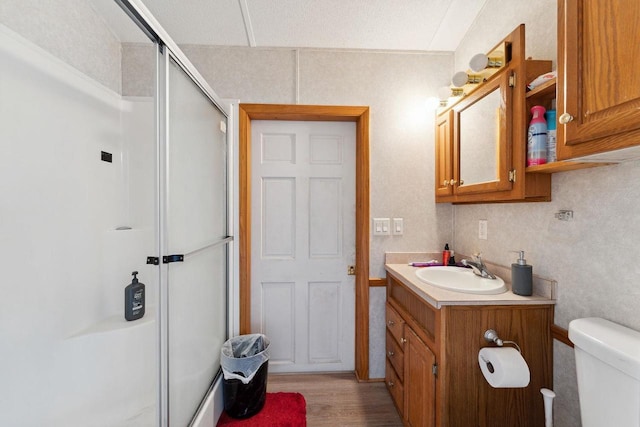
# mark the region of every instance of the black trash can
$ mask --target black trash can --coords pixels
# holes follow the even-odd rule
[[[230,339],[224,343],[221,352],[221,362],[223,373],[223,396],[225,413],[234,418],[248,418],[259,412],[264,405],[266,397],[268,366],[268,350],[270,342],[266,336],[261,334],[251,334],[238,336]]]

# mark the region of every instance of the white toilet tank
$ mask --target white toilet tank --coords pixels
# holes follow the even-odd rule
[[[571,321],[569,325],[569,338],[574,344],[582,423],[582,427],[640,427],[640,332],[625,327],[601,318],[585,318]]]

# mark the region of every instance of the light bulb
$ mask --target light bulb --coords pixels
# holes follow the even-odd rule
[[[436,110],[440,104],[440,100],[438,97],[432,96],[433,97],[428,97],[425,102],[425,107],[430,111]]]
[[[468,78],[467,72],[461,71],[454,74],[451,81],[452,85],[456,87],[461,87],[467,84]]]
[[[473,56],[470,61],[469,64],[470,69],[475,72],[479,72],[485,69],[489,63],[489,59],[485,54],[481,53],[480,53]]]
[[[439,100],[447,100],[451,95],[451,88],[448,86],[442,86],[438,91],[438,96]]]

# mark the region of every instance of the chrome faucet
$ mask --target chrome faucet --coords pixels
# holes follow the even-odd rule
[[[461,260],[463,265],[468,266],[472,268],[473,273],[483,278],[496,279],[495,275],[489,272],[486,266],[482,260],[480,254],[473,255],[473,261],[465,259]]]

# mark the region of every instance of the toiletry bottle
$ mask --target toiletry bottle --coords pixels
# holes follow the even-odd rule
[[[446,243],[444,248],[442,256],[443,256],[442,260],[442,264],[443,266],[447,266],[449,262],[450,256],[449,246],[448,243]]]
[[[556,133],[557,129],[556,118],[556,110],[551,109],[546,111],[545,116],[547,124],[547,163],[554,162],[557,160],[556,155]]]
[[[512,293],[524,296],[531,296],[533,287],[532,280],[532,266],[526,264],[526,260],[524,258],[524,251],[512,251],[518,253],[519,253],[519,258],[516,263],[511,264]]]
[[[545,108],[542,106],[533,106],[531,109],[532,118],[528,129],[527,152],[527,166],[541,165],[546,163],[547,159],[547,125],[544,118]]]
[[[145,285],[139,282],[137,278],[138,271],[132,272],[133,277],[132,281],[125,289],[125,319],[128,321],[136,320],[144,316],[145,312]]]
[[[455,256],[455,252],[452,250],[450,250],[450,257],[448,263],[449,266],[456,266]]]

